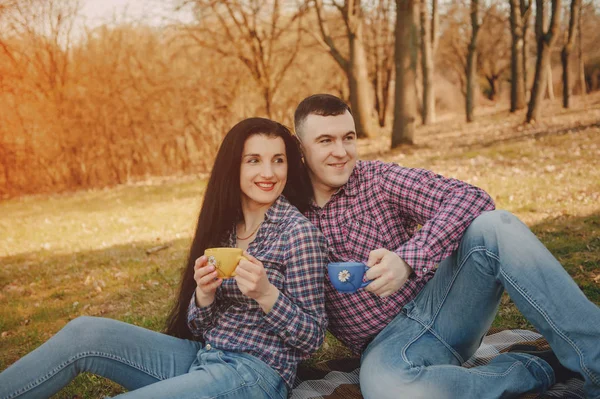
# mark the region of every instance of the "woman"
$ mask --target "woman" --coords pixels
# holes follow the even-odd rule
[[[302,209],[309,205],[310,187],[297,145],[287,128],[278,123],[263,118],[252,118],[240,122],[228,132],[218,152],[204,198],[178,297],[168,319],[166,335],[110,319],[89,317],[80,317],[70,322],[51,339],[0,374],[0,399],[49,397],[70,382],[77,374],[86,371],[106,377],[124,386],[129,392],[119,396],[129,398],[285,398],[292,385],[298,363],[318,349],[323,340],[326,326],[323,295],[323,274],[327,263],[325,239],[291,203]],[[219,279],[203,254],[206,248],[220,246],[238,247],[246,250],[236,269],[234,278]]]

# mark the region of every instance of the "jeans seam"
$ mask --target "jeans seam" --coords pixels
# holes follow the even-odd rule
[[[79,360],[90,356],[107,358],[115,360],[133,367],[159,380],[163,380],[167,378],[156,375],[148,370],[134,363],[120,357],[101,352],[89,351],[87,352],[83,352],[73,357],[62,363],[46,374],[44,376],[40,377],[23,388],[8,396],[6,399],[11,399],[23,394],[37,387],[37,386],[53,377],[70,365]]]
[[[424,326],[419,334],[418,334],[403,347],[401,354],[403,360],[411,367],[415,367],[413,363],[409,360],[406,354],[406,352],[410,346],[416,342],[419,338],[423,336],[423,335],[427,330]]]
[[[533,308],[544,318],[551,328],[573,348],[578,355],[580,365],[583,371],[595,384],[600,385],[600,381],[594,376],[588,368],[583,358],[582,353],[572,340],[563,332],[562,332],[550,318],[528,294],[525,290],[518,286],[512,277],[505,272],[502,267],[499,267],[500,272],[513,288],[518,291]],[[500,264],[498,257],[494,254],[488,251],[486,253]]]
[[[551,375],[547,373],[546,368],[534,357],[532,357],[525,363],[525,367],[529,366],[532,362],[536,364],[539,368],[541,368],[548,380],[548,387],[550,387],[555,384],[555,379],[553,373],[551,377]]]
[[[478,246],[472,248],[463,258],[462,262],[460,264],[455,273],[453,273],[452,279],[445,290],[444,295],[436,309],[434,313],[431,321],[426,325],[422,323],[428,331],[430,331],[457,359],[461,365],[466,361],[462,357],[452,346],[448,344],[439,336],[435,333],[432,327],[436,320],[439,313],[449,294],[449,293],[455,282],[455,281],[467,260],[468,260],[473,253],[486,250],[485,246]]]
[[[480,371],[475,368],[470,368],[466,369],[468,372],[473,373],[479,375],[491,377],[503,377],[507,375],[516,367],[518,363],[514,362],[508,369],[501,373],[496,373]]]

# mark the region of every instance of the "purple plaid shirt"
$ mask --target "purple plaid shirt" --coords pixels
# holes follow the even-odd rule
[[[215,301],[209,307],[201,308],[195,304],[195,293],[188,307],[188,325],[192,333],[213,347],[223,350],[248,353],[262,360],[280,374],[290,388],[293,383],[298,363],[307,358],[321,346],[327,325],[324,302],[324,277],[327,261],[327,249],[325,237],[284,197],[280,196],[267,212],[263,223],[248,249],[249,253],[261,261],[266,269],[269,281],[279,289],[280,295],[269,313],[265,314],[257,302],[242,294],[234,279],[226,279],[217,290]],[[229,239],[229,246],[235,246],[235,229]]]
[[[458,180],[445,178],[428,170],[405,168],[395,164],[374,161],[358,161],[347,183],[321,208],[314,203],[306,215],[324,234],[328,241],[330,261],[356,261],[366,263],[370,252],[375,249],[384,248],[393,251],[412,267],[414,272],[402,288],[387,298],[382,298],[363,289],[354,294],[346,294],[337,292],[327,278],[325,290],[329,330],[355,353],[360,353],[377,334],[394,319],[406,303],[413,299],[423,287],[433,276],[437,264],[457,248],[465,230],[474,219],[483,212],[494,209],[494,204],[489,195],[480,189]]]

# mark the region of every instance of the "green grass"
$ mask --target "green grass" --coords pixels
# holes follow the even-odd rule
[[[43,343],[70,320],[81,315],[90,315],[110,317],[155,330],[160,330],[175,292],[197,216],[205,183],[202,179],[187,178],[58,195],[27,197],[0,202],[0,370]],[[441,174],[468,181],[487,190],[496,200],[498,208],[508,209],[525,221],[560,261],[590,299],[600,305],[600,128],[592,126],[565,134],[548,134],[535,139],[521,134],[516,119],[500,131],[493,130],[498,118],[492,115],[464,134],[447,129],[468,129],[460,122],[444,123],[423,130],[423,138],[416,148],[387,151],[376,150],[382,144],[375,141],[361,143],[361,152],[365,157],[397,162],[403,165],[431,169]],[[122,390],[119,386],[92,375],[81,375],[55,397],[69,398],[75,395],[94,398],[117,394]],[[531,328],[508,297],[504,297],[494,327]],[[328,334],[325,345],[310,361],[315,362],[349,354],[346,348]],[[575,113],[575,119],[598,117],[598,110]],[[170,244],[167,249],[148,255],[145,250],[161,244]],[[501,136],[503,141],[492,141]]]

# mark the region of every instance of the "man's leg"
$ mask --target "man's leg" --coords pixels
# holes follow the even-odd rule
[[[390,397],[397,397],[404,392],[410,393],[405,397],[420,397],[434,391],[441,397],[508,397],[532,390],[546,390],[554,381],[553,373],[548,363],[531,355],[515,353],[502,354],[485,366],[467,369],[458,366],[474,353],[494,317],[504,287],[520,310],[548,340],[562,363],[570,369],[580,372],[586,380],[585,391],[590,398],[600,397],[599,371],[600,363],[600,349],[597,344],[600,336],[600,309],[587,299],[553,256],[519,220],[508,212],[494,211],[485,214],[476,219],[466,232],[459,248],[452,256],[442,262],[435,276],[393,322],[377,336],[364,353],[361,371],[361,388],[367,397],[385,397],[386,388]]]
[[[136,389],[168,378],[187,373],[201,347],[200,343],[176,338],[119,321],[104,318],[88,317],[79,317],[68,324],[45,343],[16,362],[0,374],[0,399],[49,397],[60,390],[79,374],[83,372],[90,372],[110,379],[130,390]]]

